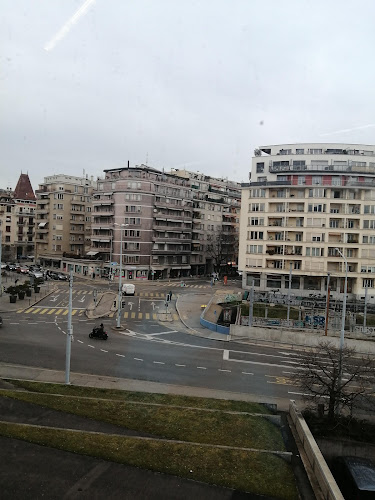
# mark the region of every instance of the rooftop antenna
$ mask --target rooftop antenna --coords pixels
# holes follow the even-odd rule
[[[146,166],[148,166],[148,151],[146,154]]]

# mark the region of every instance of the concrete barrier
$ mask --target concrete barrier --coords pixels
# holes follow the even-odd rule
[[[307,332],[299,330],[290,330],[281,328],[253,327],[234,325],[230,325],[230,334],[231,340],[236,340],[236,338],[246,338],[255,341],[262,341],[296,345],[302,347],[315,347],[322,341],[330,341],[334,346],[339,347],[340,339],[337,337],[324,336],[324,332],[313,330]],[[357,353],[364,354],[375,354],[375,342],[370,340],[366,341],[349,339],[345,338],[345,342],[348,347],[355,348]]]
[[[325,500],[345,500],[315,440],[306,422],[301,413],[296,406],[295,401],[291,400],[289,408],[289,414],[302,445],[305,453]]]

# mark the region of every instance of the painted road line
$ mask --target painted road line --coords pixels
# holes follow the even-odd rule
[[[25,313],[30,313],[33,309],[33,307],[30,308],[26,310],[25,309]]]
[[[135,358],[135,357],[132,359],[139,361],[143,361],[143,359],[139,358]]]
[[[11,325],[18,325],[21,323],[8,323]]]
[[[157,318],[157,314],[153,313],[152,315],[152,319],[155,320],[159,319]]]
[[[205,370],[208,368],[204,367],[198,366],[195,368]]]
[[[69,312],[69,310],[67,309],[61,314],[64,316],[68,314]]]
[[[186,365],[184,364],[175,364],[175,366],[180,367],[186,367]]]
[[[25,310],[23,309],[19,309],[18,311],[17,309],[17,314],[21,313]]]
[[[83,344],[83,341],[79,340],[76,341],[80,343]]]
[[[76,314],[78,310],[77,309],[73,309],[72,311],[72,315],[75,315]]]
[[[129,315],[128,311],[127,310],[124,314],[124,318],[127,319]]]
[[[125,355],[120,354],[116,353],[116,356],[121,357],[125,357]],[[106,350],[106,352],[107,352],[107,351]]]
[[[174,321],[178,321],[179,319],[179,318],[178,314],[172,314],[172,317]]]
[[[39,312],[40,310],[41,312],[41,308],[37,308],[33,310],[32,313],[33,314],[35,314]]]
[[[56,314],[55,312],[56,315],[60,315],[64,310],[65,309],[60,309],[56,310]]]
[[[164,334],[177,333],[177,331],[175,330],[171,330],[167,331],[161,332],[149,334],[146,334],[151,337],[153,336],[164,335]]]
[[[150,319],[150,313],[145,313],[145,319],[148,320]]]
[[[242,374],[247,375],[254,375],[254,373],[246,372],[241,372]]]
[[[40,314],[44,314],[50,309],[47,308],[45,309],[43,309],[40,313]]]
[[[218,369],[218,371],[223,372],[229,372],[230,374],[231,370],[223,369]]]
[[[100,349],[100,351],[107,353],[108,353],[108,351],[103,349]]]
[[[131,319],[135,319],[136,315],[135,311],[134,313],[133,311],[131,314]]]
[[[108,316],[108,317],[113,318],[115,313],[116,312],[111,312]]]
[[[141,313],[138,313],[138,319],[142,319],[143,317],[143,313],[139,312]]]
[[[88,347],[93,348],[95,348],[95,346],[89,345],[88,346]]]
[[[48,314],[47,312],[48,315],[53,314],[56,310],[56,308],[51,308],[53,309],[49,310]]]
[[[154,364],[158,364],[165,365],[165,363],[164,362],[154,361],[153,362]]]

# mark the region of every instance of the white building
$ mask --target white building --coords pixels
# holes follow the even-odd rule
[[[289,285],[289,273],[292,268],[292,291],[295,295],[302,296],[314,293],[325,293],[327,277],[330,273],[330,287],[334,297],[344,290],[345,261],[348,269],[348,292],[353,298],[362,299],[368,286],[368,299],[375,303],[375,146],[350,144],[285,144],[259,147],[254,153],[249,183],[242,185],[239,260],[239,270],[243,271],[243,287],[249,289],[254,278],[255,290],[264,291],[279,289],[285,294]]]

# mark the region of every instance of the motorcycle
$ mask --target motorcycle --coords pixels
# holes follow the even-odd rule
[[[108,336],[107,332],[104,331],[99,328],[93,328],[92,332],[90,333],[89,334],[89,338],[96,338],[100,339],[107,340]]]

